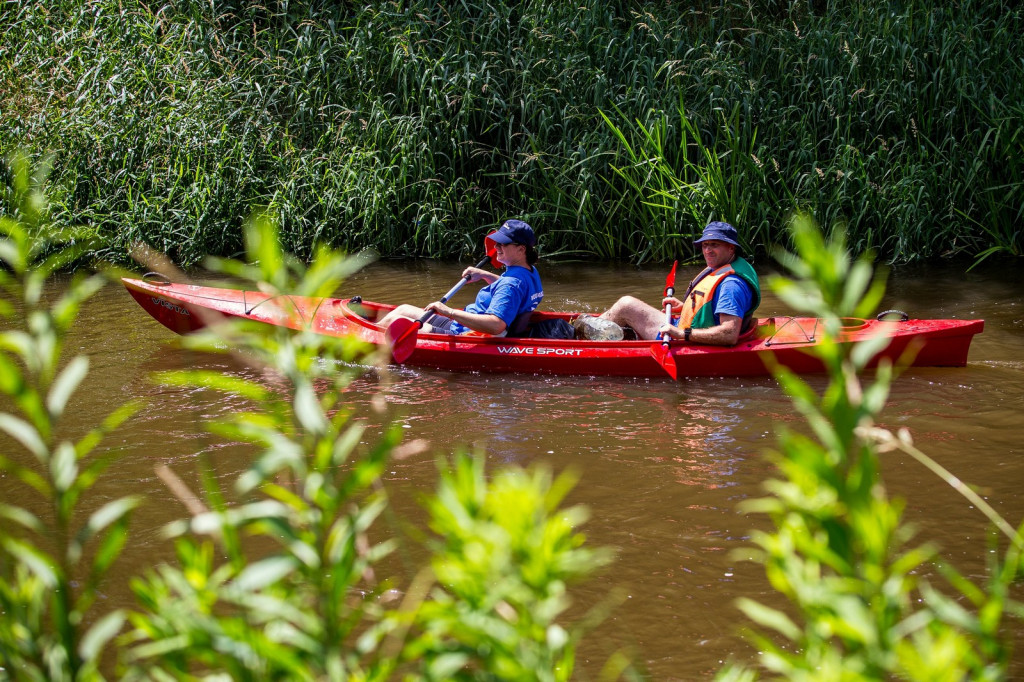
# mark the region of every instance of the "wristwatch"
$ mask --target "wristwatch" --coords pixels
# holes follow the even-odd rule
[[[684,327],[683,336],[685,342],[689,342],[691,337],[692,329],[689,327],[685,328]]]

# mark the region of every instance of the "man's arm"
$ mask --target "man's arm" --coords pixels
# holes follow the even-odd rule
[[[688,340],[693,343],[709,345],[731,346],[737,344],[741,333],[744,313],[751,306],[753,292],[747,283],[738,277],[731,276],[722,282],[717,291],[713,302],[719,323],[711,327],[700,329],[691,329]],[[684,329],[675,326],[667,328],[663,326],[661,330],[678,339],[686,339],[686,333]]]
[[[742,318],[726,314],[719,314],[720,323],[710,328],[698,329],[691,329],[689,339],[691,343],[710,345],[730,346],[738,343],[742,326]],[[660,331],[664,334],[666,333],[676,339],[685,339],[685,329],[671,325],[663,325]]]

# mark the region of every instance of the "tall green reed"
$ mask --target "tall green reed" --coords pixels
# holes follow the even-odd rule
[[[556,2],[439,4],[420,0],[405,4],[177,2],[159,8],[101,0],[83,3],[34,1],[2,7],[7,39],[22,48],[0,54],[0,109],[12,123],[0,130],[0,152],[20,140],[58,153],[55,220],[96,226],[104,240],[103,255],[123,259],[132,244],[143,240],[183,264],[198,264],[206,254],[240,255],[246,205],[274,205],[288,249],[309,261],[318,239],[351,251],[370,246],[389,256],[457,257],[474,250],[487,227],[515,214],[537,223],[545,253],[635,260],[672,257],[630,183],[611,168],[629,154],[600,112],[621,112],[617,128],[678,116],[681,102],[709,149],[729,150],[733,134],[762,172],[722,177],[740,188],[734,200],[757,252],[769,254],[773,239],[788,240],[779,220],[793,206],[813,211],[822,225],[846,224],[851,245],[892,260],[1019,251],[1021,66],[1014,41],[1024,22],[1020,9],[998,0],[972,0],[955,8],[929,1],[894,7],[859,2],[822,11],[813,3],[601,3],[586,7]],[[665,161],[680,177],[685,169],[669,157]]]
[[[748,140],[741,139],[738,128],[738,108],[715,125],[715,142],[707,144],[703,130],[687,115],[684,103],[680,102],[678,110],[678,129],[663,115],[646,124],[638,120],[636,127],[639,134],[635,142],[607,116],[603,115],[625,152],[622,165],[611,163],[611,169],[626,182],[634,200],[622,207],[636,218],[642,217],[640,230],[651,257],[658,260],[667,260],[685,252],[691,259],[697,259],[697,251],[692,243],[710,220],[723,220],[739,226],[747,223],[746,186],[757,171],[750,151],[756,140],[756,133]],[[758,232],[744,230],[744,240],[756,244]]]

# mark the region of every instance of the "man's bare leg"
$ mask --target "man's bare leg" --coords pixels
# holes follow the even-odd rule
[[[395,320],[399,318],[404,318],[416,321],[426,312],[421,308],[408,304],[401,304],[395,308],[383,318],[377,322],[378,325],[386,328]]]
[[[636,332],[639,338],[651,340],[655,339],[661,326],[665,321],[664,311],[659,310],[632,296],[624,296],[617,301],[606,311],[600,316],[623,326],[629,326]]]

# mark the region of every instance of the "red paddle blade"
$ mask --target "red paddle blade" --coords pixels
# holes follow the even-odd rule
[[[664,296],[670,296],[671,294],[669,290],[674,288],[674,284],[675,280],[678,261],[674,261],[672,268],[668,274],[666,278],[666,284],[664,292]]]
[[[505,267],[497,260],[496,253],[496,244],[490,237],[485,237],[485,248],[487,256],[490,258],[491,265],[496,268],[500,268]]]
[[[667,344],[659,342],[651,345],[650,350],[653,357],[672,379],[678,379],[678,368]]]
[[[385,332],[385,339],[390,346],[393,360],[399,364],[404,363],[411,355],[415,349],[420,324],[416,321],[405,318],[398,318],[389,325]]]

